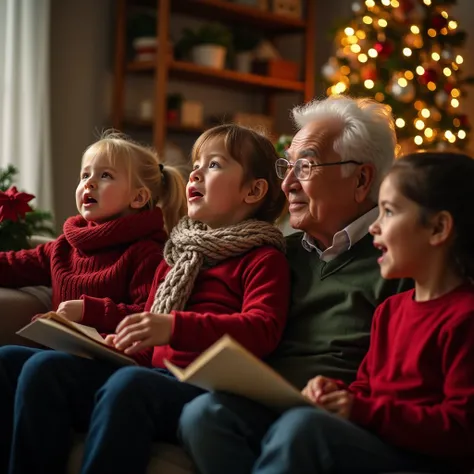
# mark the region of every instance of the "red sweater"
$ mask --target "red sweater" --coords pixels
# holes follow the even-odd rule
[[[0,253],[0,286],[16,288],[21,286],[44,285],[52,287],[52,307],[54,311],[62,301],[84,299],[84,307],[82,323],[97,328],[100,332],[113,333],[117,325],[127,314],[143,311],[148,296],[155,271],[162,259],[162,249],[167,236],[164,230],[161,210],[156,208],[100,224],[89,223],[80,216],[69,218],[64,225],[64,233],[54,241],[39,246],[35,249]]]
[[[284,254],[273,247],[265,246],[254,249],[243,255],[228,259],[209,269],[202,269],[196,280],[193,291],[184,311],[172,311],[174,318],[174,325],[170,344],[165,346],[157,346],[138,354],[137,359],[141,364],[156,367],[164,367],[163,358],[181,367],[186,367],[201,353],[224,335],[228,334],[257,356],[264,357],[275,349],[282,335],[288,310],[290,285],[289,276],[289,266]],[[151,292],[145,309],[149,311],[153,303],[156,290],[167,274],[169,268],[164,259],[156,272]]]
[[[350,391],[355,394],[351,416],[352,421],[374,432],[389,443],[408,450],[446,460],[461,467],[474,467],[474,287],[466,284],[435,300],[423,302],[414,301],[414,289],[391,297],[377,308],[373,322],[370,348],[359,369],[356,381],[350,385]]]

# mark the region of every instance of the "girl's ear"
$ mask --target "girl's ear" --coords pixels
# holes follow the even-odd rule
[[[263,199],[267,193],[268,189],[268,181],[262,178],[253,181],[244,200],[248,204],[253,204],[257,203]]]
[[[452,237],[454,224],[452,216],[449,212],[445,211],[440,211],[431,217],[432,234],[430,238],[430,243],[436,246],[440,245],[448,241]]]
[[[150,192],[147,188],[143,187],[137,190],[133,199],[130,205],[131,208],[136,209],[140,209],[144,207],[148,202],[151,198],[151,196]]]

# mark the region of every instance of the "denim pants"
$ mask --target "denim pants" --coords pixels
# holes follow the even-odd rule
[[[293,408],[280,415],[256,403],[239,397],[221,393],[209,393],[200,396],[185,406],[181,417],[179,433],[185,448],[193,458],[201,474],[341,474],[352,473],[375,474],[399,471],[433,472],[433,460],[397,449],[383,442],[379,437],[348,421],[321,409],[309,407]]]
[[[86,359],[55,351],[10,346],[0,349],[0,402],[2,413],[10,423],[2,424],[1,442],[9,443],[12,436],[9,470],[9,474],[64,474],[74,431],[87,433],[82,473],[145,473],[153,440],[175,441],[178,422],[182,407],[204,391],[195,387],[179,382],[166,371],[139,367],[125,367],[121,368],[97,361]],[[8,451],[4,451],[4,466],[8,461]],[[12,431],[12,408],[13,412],[13,436]]]

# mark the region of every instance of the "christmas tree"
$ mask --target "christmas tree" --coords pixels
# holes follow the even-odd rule
[[[322,73],[328,85],[327,94],[348,94],[354,97],[371,97],[390,106],[396,121],[397,135],[406,148],[436,148],[441,149],[451,146],[463,148],[467,145],[468,137],[471,128],[467,117],[462,110],[462,104],[466,91],[466,86],[474,82],[472,77],[462,77],[463,56],[458,52],[465,40],[466,34],[458,29],[458,23],[449,15],[449,7],[455,4],[455,0],[359,0],[351,5],[354,15],[336,34],[336,54],[323,66]]]

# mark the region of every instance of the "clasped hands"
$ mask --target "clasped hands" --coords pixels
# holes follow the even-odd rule
[[[321,376],[317,376],[309,381],[302,391],[303,395],[319,407],[348,420],[351,412],[353,400],[353,396],[348,390],[340,389],[333,379]]]
[[[159,346],[170,343],[173,325],[173,316],[170,314],[157,314],[146,312],[126,316],[117,327],[116,334],[111,334],[105,337],[105,341],[108,345],[112,346],[128,355],[132,355],[148,347]]]

